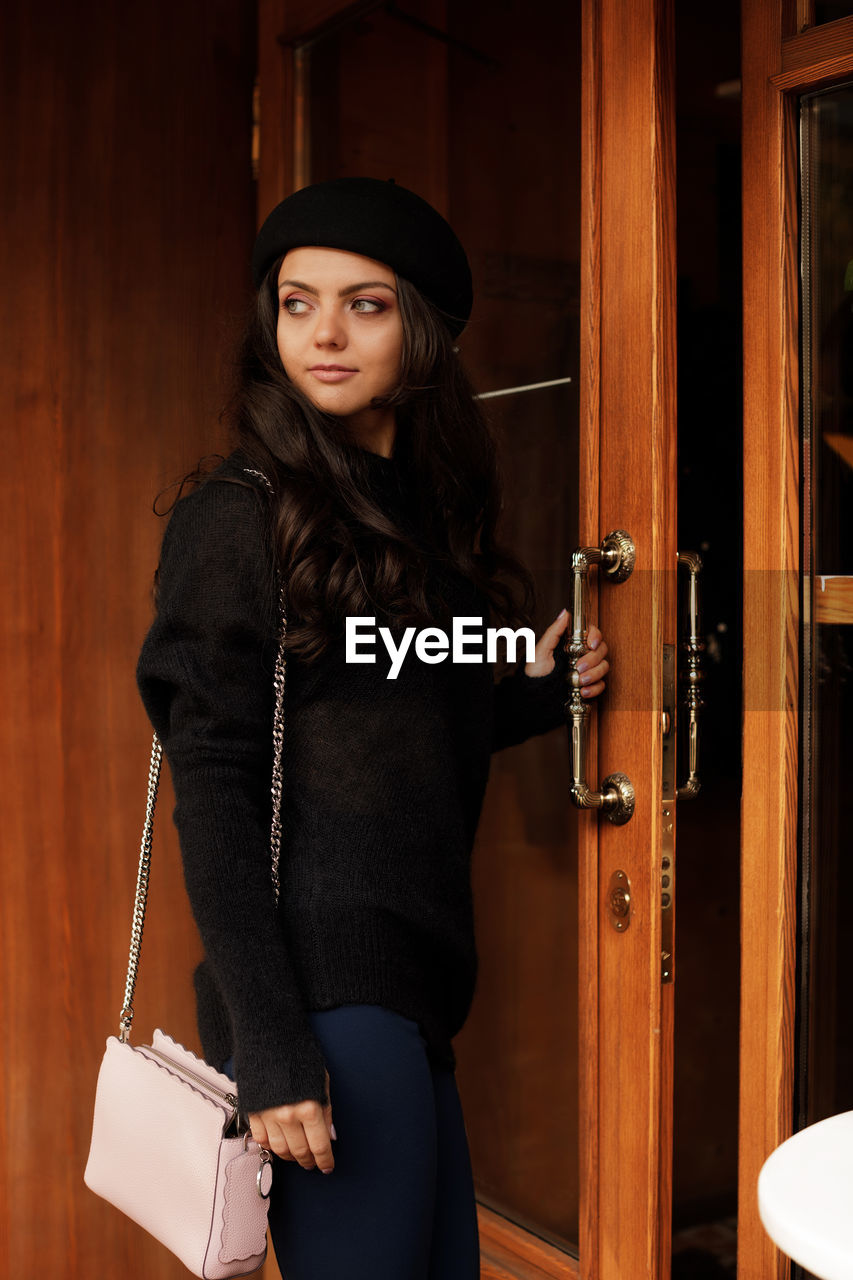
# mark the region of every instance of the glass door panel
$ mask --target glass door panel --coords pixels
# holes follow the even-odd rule
[[[578,863],[574,813],[569,802],[567,734],[558,731],[495,755],[474,857],[473,873],[481,956],[477,998],[467,1027],[459,1037],[460,1078],[480,1201],[554,1243],[574,1245],[578,1237]],[[537,631],[562,608],[577,525],[576,449],[576,383],[493,398],[485,405],[503,443],[507,466],[505,533],[510,546],[522,548],[544,603]]]
[[[851,16],[851,9],[849,0],[816,0],[814,7],[814,25],[820,25]]]
[[[297,53],[306,144],[299,184],[350,174],[392,178],[429,199],[448,217],[468,251],[475,282],[475,311],[458,345],[478,392],[490,393],[483,403],[501,439],[506,496],[503,538],[534,574],[538,594],[537,635],[566,603],[572,549],[577,545],[580,180],[580,5],[547,1],[536,8],[536,30],[547,35],[547,57],[540,37],[530,38],[530,8],[520,0],[411,0],[404,11],[390,4],[367,12],[303,46]],[[480,1202],[558,1246],[577,1251],[579,1202],[578,1074],[577,823],[568,795],[570,776],[566,733],[555,732],[495,755],[475,852],[473,872],[480,970],[474,1008],[456,1043],[460,1086]]]
[[[798,1128],[853,1107],[853,1028],[849,997],[853,976],[847,909],[853,887],[851,836],[853,825],[853,563],[853,84],[801,99],[803,387],[803,491],[802,800],[800,937],[801,942],[797,1120]]]

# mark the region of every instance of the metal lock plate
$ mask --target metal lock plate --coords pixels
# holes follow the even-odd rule
[[[607,895],[608,917],[613,928],[619,932],[623,932],[629,927],[632,913],[631,888],[627,875],[622,870],[616,870],[609,880]]]
[[[662,671],[663,677],[662,798],[661,865],[660,883],[661,925],[661,982],[665,984],[674,982],[674,922],[675,866],[674,813],[676,793],[676,764],[675,735],[671,732],[675,719],[676,673],[675,647],[671,645],[664,645]]]

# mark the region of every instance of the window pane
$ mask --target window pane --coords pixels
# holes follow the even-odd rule
[[[533,573],[540,599],[537,636],[564,604],[577,523],[579,291],[580,4],[546,1],[536,7],[536,28],[548,42],[530,38],[531,7],[520,0],[411,0],[404,13],[394,7],[377,8],[305,48],[307,173],[311,182],[347,174],[392,178],[418,192],[446,214],[468,251],[475,282],[475,310],[459,345],[478,392],[571,376],[570,384],[483,402],[504,444],[507,544]],[[480,971],[473,1011],[456,1043],[460,1084],[480,1200],[555,1241],[571,1246],[578,1233],[577,857],[575,816],[568,799],[567,738],[561,730],[495,755],[473,865]]]
[[[851,9],[850,0],[817,0],[814,6],[815,10],[814,23],[818,25],[853,15],[853,9]]]
[[[853,86],[846,86],[802,100],[803,288],[804,575],[803,694],[803,810],[801,930],[802,956],[798,1120],[801,1125],[853,1108],[853,1040],[850,1002],[853,962],[845,911],[853,886],[850,832],[853,828],[853,791],[849,784],[853,758],[853,359]]]

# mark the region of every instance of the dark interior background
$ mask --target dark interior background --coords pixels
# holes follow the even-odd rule
[[[740,874],[742,477],[739,3],[728,0],[714,7],[676,7],[678,292],[678,545],[702,554],[701,602],[705,652],[700,738],[700,795],[679,805],[675,1023],[674,1176],[673,1199],[675,1248],[702,1249],[703,1236],[677,1234],[699,1224],[731,1219],[736,1215],[739,979],[739,878]],[[687,777],[683,753],[679,777]]]

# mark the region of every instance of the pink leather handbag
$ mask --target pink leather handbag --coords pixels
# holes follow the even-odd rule
[[[155,733],[149,771],[148,794],[133,915],[129,964],[118,1037],[109,1035],[98,1078],[91,1143],[84,1179],[89,1188],[130,1217],[171,1250],[195,1276],[210,1280],[251,1274],[263,1264],[267,1251],[268,1200],[272,1179],[272,1155],[242,1129],[235,1082],[158,1029],[149,1045],[135,1047],[128,1042],[147,899],[153,821],[163,750]],[[280,583],[281,629],[275,676],[273,815],[271,835],[272,881],[276,902],[279,896],[280,817],[286,625],[284,590]],[[271,490],[269,480],[258,471],[258,475]]]
[[[161,1241],[194,1275],[210,1280],[246,1275],[258,1269],[266,1258],[268,1197],[272,1179],[271,1155],[247,1134],[236,1133],[237,1101],[233,1082],[157,1029],[151,1046],[135,1047],[110,1035],[98,1079],[91,1147],[85,1174],[86,1184]]]

